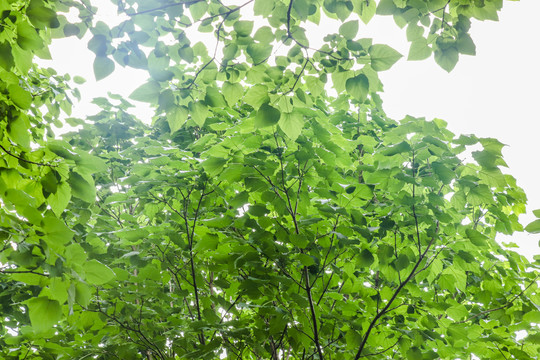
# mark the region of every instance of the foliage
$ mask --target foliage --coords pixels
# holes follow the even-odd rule
[[[117,358],[122,359],[216,359],[222,357],[242,359],[404,358],[413,359],[533,359],[539,354],[538,260],[533,263],[495,241],[496,234],[523,231],[517,217],[525,211],[526,197],[512,176],[503,173],[502,144],[494,139],[452,135],[440,118],[430,121],[408,117],[399,122],[386,117],[378,93],[383,89],[376,72],[387,70],[402,56],[389,46],[358,38],[359,20],[367,23],[375,14],[392,15],[411,42],[410,60],[433,56],[443,69],[452,70],[460,54],[474,54],[474,46],[468,33],[471,18],[495,20],[502,1],[429,1],[395,0],[368,1],[252,0],[233,6],[217,1],[115,1],[126,20],[114,28],[92,19],[96,9],[86,2],[32,0],[3,2],[0,39],[1,148],[0,170],[1,302],[2,308],[0,352],[5,359]],[[130,102],[116,95],[93,100],[103,110],[85,119],[66,118],[67,123],[81,128],[56,140],[50,124],[61,125],[61,113],[70,114],[71,98],[79,92],[70,88],[70,77],[34,65],[33,56],[47,57],[51,37],[82,36],[89,28],[92,36],[87,45],[96,55],[94,69],[97,80],[108,76],[119,65],[148,70],[150,80],[132,93],[131,100],[148,102],[156,109],[151,127],[129,114]],[[309,47],[304,22],[320,23],[324,16],[340,20],[339,34],[329,34],[320,50]],[[61,13],[77,8],[81,22],[71,25]],[[214,34],[215,44],[199,40],[202,32]],[[538,233],[538,220],[526,228]],[[527,337],[516,338],[522,329]]]

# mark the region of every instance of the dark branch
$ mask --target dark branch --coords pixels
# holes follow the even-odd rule
[[[40,166],[56,167],[58,165],[54,165],[45,163],[41,163],[28,160],[25,159],[19,156],[14,154],[7,150],[4,146],[0,145],[0,148],[6,153],[10,156],[11,156],[17,159],[26,163],[28,163]]]
[[[388,312],[391,306],[401,291],[410,281],[414,276],[418,267],[425,257],[435,240],[436,236],[434,235],[429,243],[423,253],[421,253],[414,267],[411,271],[408,276],[398,287],[384,308],[379,312],[375,316],[371,322],[363,338],[362,342],[354,359],[357,360],[362,356],[362,352],[366,344],[370,334],[376,324],[380,318]],[[439,223],[437,222],[436,230],[435,233],[437,233],[439,228]]]
[[[491,309],[486,310],[476,314],[466,319],[456,323],[461,324],[467,322],[476,318],[487,314],[496,311],[504,309],[511,306],[516,299],[525,293],[525,291],[529,289],[540,277],[540,275],[537,275],[521,292],[515,295],[505,304],[501,306]]]

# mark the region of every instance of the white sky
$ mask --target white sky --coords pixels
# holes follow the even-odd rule
[[[502,152],[510,168],[505,171],[514,175],[529,197],[529,214],[520,218],[525,225],[535,219],[530,210],[540,209],[540,143],[537,138],[540,134],[540,115],[536,104],[540,101],[540,42],[538,38],[540,32],[535,25],[540,11],[540,0],[505,1],[499,22],[473,22],[471,33],[477,48],[477,56],[461,56],[456,68],[449,74],[437,66],[432,58],[419,62],[406,62],[408,47],[404,29],[399,29],[388,16],[375,16],[368,27],[361,27],[359,37],[373,37],[375,43],[389,44],[405,56],[390,70],[380,74],[385,91],[382,95],[386,112],[391,118],[400,119],[407,115],[431,119],[436,117],[446,120],[451,131],[457,134],[474,134],[480,137],[493,137],[508,145]],[[95,83],[92,68],[94,56],[86,47],[87,38],[82,41],[74,37],[66,39],[54,40],[51,49],[54,61],[39,61],[44,65],[54,67],[58,72],[82,76],[88,80],[80,89],[83,98],[81,103],[74,107],[73,116],[84,117],[100,109],[88,103],[93,97],[106,96],[108,91],[127,96],[146,79],[146,71],[118,67],[110,77]],[[520,252],[531,258],[535,254],[540,254],[538,243],[540,236],[521,233],[503,241],[513,241],[520,245]],[[102,4],[108,0],[93,1],[100,9],[100,15],[108,22],[118,22],[114,8],[102,8]],[[136,110],[140,118],[148,120],[152,114],[149,108],[141,104]],[[337,27],[326,25],[320,28],[329,33],[337,32]],[[316,36],[321,38],[325,35],[322,31]]]

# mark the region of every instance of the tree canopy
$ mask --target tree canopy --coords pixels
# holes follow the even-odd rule
[[[533,263],[512,250],[513,244],[498,244],[496,235],[525,230],[517,217],[525,211],[526,196],[507,172],[497,139],[452,134],[444,120],[407,117],[399,121],[386,117],[379,94],[383,88],[377,73],[388,69],[403,56],[387,45],[359,36],[359,22],[368,23],[373,16],[392,16],[411,43],[408,60],[423,60],[432,57],[444,70],[451,71],[461,54],[473,55],[476,49],[469,33],[472,20],[496,20],[503,0],[248,0],[240,3],[217,0],[115,0],[122,22],[114,27],[94,19],[96,9],[89,0],[8,0],[0,3],[0,301],[0,353],[3,359],[415,359],[536,359],[540,350],[539,257]],[[97,80],[107,77],[119,66],[147,70],[149,79],[126,99],[113,94],[92,100],[101,110],[82,119],[70,117],[73,101],[82,96],[75,86],[85,80],[36,65],[35,57],[50,58],[48,46],[54,38],[89,35],[88,48],[95,54],[94,71]],[[321,25],[330,18],[340,22],[339,33],[326,35],[322,47],[311,47],[307,24]],[[148,102],[155,111],[151,124],[145,124],[129,112],[133,101]],[[61,127],[64,122],[78,129],[56,137],[52,126]],[[79,22],[68,22],[67,12],[78,12]],[[539,219],[525,228],[540,233]]]

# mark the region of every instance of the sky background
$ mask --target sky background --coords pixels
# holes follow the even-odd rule
[[[408,115],[430,119],[441,118],[448,122],[448,128],[456,134],[474,134],[479,137],[493,137],[507,145],[502,151],[509,168],[505,172],[513,175],[527,194],[529,199],[528,214],[520,216],[524,226],[535,219],[531,211],[540,208],[540,141],[540,113],[538,107],[540,100],[540,30],[535,26],[540,9],[540,0],[509,1],[505,0],[499,22],[483,22],[473,21],[471,36],[476,44],[477,56],[461,56],[454,70],[449,74],[438,66],[432,58],[418,62],[405,61],[409,45],[406,40],[405,29],[399,29],[394,23],[392,17],[376,15],[369,25],[360,28],[359,37],[372,37],[375,43],[389,44],[405,56],[393,68],[379,74],[386,90],[380,95],[384,101],[384,108],[389,117],[399,120]],[[90,103],[92,98],[106,95],[109,91],[126,97],[146,80],[146,72],[129,68],[123,69],[117,65],[116,70],[110,77],[95,83],[93,73],[93,54],[86,47],[88,37],[82,40],[73,37],[54,40],[51,46],[52,61],[39,61],[43,65],[53,67],[60,73],[82,76],[88,80],[80,89],[83,100],[74,107],[73,116],[83,118],[96,112],[100,109]],[[538,245],[540,235],[520,233],[500,240],[516,242],[520,247],[519,252],[530,258],[540,252]],[[110,24],[116,24],[122,20],[107,0],[91,1],[98,6],[100,19]],[[308,32],[315,42],[329,33],[337,32],[337,24],[324,23],[320,28]],[[137,115],[148,122],[152,115],[151,110],[143,104],[138,104]]]

